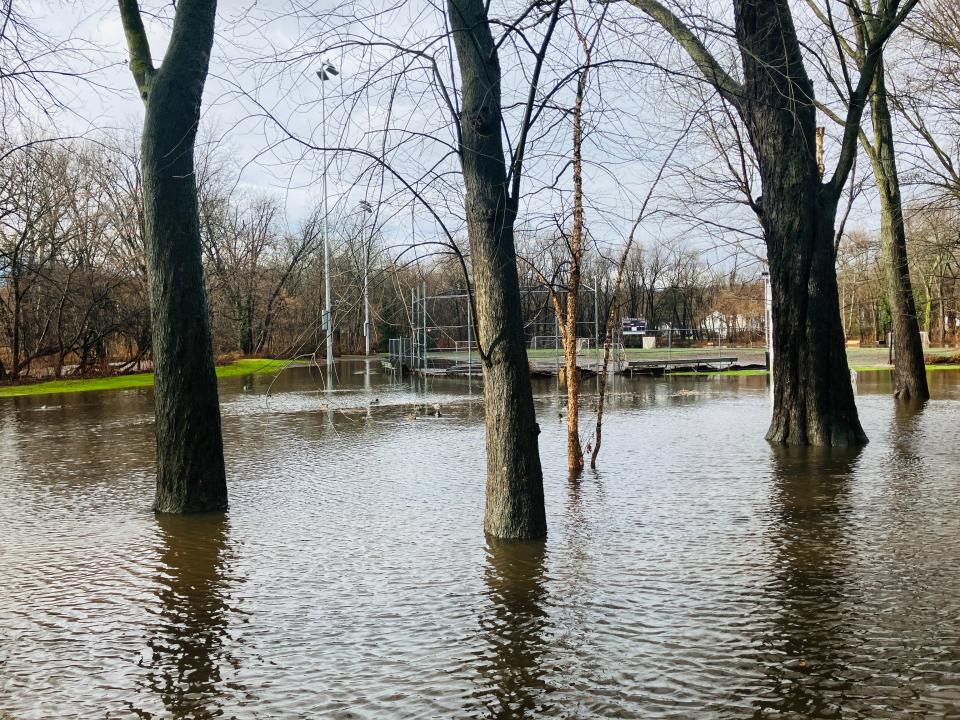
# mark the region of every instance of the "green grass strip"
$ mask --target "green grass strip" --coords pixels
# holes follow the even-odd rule
[[[105,391],[149,387],[153,386],[153,373],[137,373],[110,377],[57,380],[52,380],[29,384],[0,386],[0,398],[95,391]],[[226,378],[265,373],[275,373],[284,369],[291,363],[286,360],[247,358],[215,368],[218,378]]]
[[[724,371],[709,371],[701,372],[691,371],[675,372],[669,375],[678,376],[716,375],[727,376],[760,376],[768,374],[766,370],[758,369],[744,369],[746,370]],[[872,372],[891,371],[892,367],[888,365],[878,365],[874,366],[852,366],[851,369],[857,372]],[[925,369],[929,371],[960,370],[960,364],[928,364]]]
[[[740,369],[742,370],[721,371],[719,370],[698,372],[696,371],[684,371],[667,373],[671,376],[702,376],[711,375],[736,377],[759,376],[767,375],[767,371],[762,369]]]

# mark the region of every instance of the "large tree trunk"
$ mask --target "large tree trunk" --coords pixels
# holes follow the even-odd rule
[[[538,446],[538,433],[520,312],[521,304],[513,232],[515,209],[510,203],[501,133],[500,67],[483,0],[449,0],[448,9],[462,78],[461,157],[466,188],[466,213],[472,256],[472,270],[476,296],[478,336],[483,362],[487,463],[485,530],[490,536],[524,540],[546,536],[542,475]]]
[[[902,203],[895,153],[895,144],[885,82],[884,68],[882,64],[875,75],[871,104],[874,145],[869,155],[873,166],[881,204],[881,236],[887,275],[895,351],[894,370],[894,396],[903,399],[929,399],[929,393],[915,300],[910,278]]]
[[[765,232],[773,298],[774,338],[774,411],[767,438],[774,442],[798,445],[854,445],[868,442],[859,421],[850,379],[840,314],[833,239],[838,196],[831,187],[821,184],[815,149],[816,125],[812,84],[806,74],[787,1],[735,0],[736,29],[744,71],[743,115],[759,165],[763,190],[761,221]]]
[[[142,144],[142,164],[146,254],[150,296],[155,383],[156,440],[158,461],[155,511],[177,513],[221,510],[227,507],[227,498],[219,406],[201,258],[200,222],[194,168],[194,143],[200,116],[201,100],[213,42],[216,0],[182,0],[178,3],[171,39],[161,67],[155,71],[149,63],[149,49],[135,0],[119,0],[131,53],[131,67],[146,107]]]

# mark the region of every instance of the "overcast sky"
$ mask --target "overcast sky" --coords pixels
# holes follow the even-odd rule
[[[440,234],[437,222],[420,202],[411,213],[411,195],[403,183],[413,184],[454,234],[461,233],[461,189],[450,147],[454,140],[450,116],[434,81],[413,60],[390,47],[363,47],[357,43],[373,39],[428,51],[440,61],[439,71],[448,90],[455,89],[442,10],[427,0],[380,2],[290,2],[286,0],[219,0],[217,40],[206,92],[202,137],[217,144],[236,164],[238,193],[275,195],[284,201],[291,223],[301,219],[319,202],[324,156],[331,164],[328,179],[334,216],[354,214],[361,198],[377,203],[379,223],[389,243],[405,243],[412,225],[419,238]],[[622,242],[651,183],[697,103],[676,86],[676,80],[649,69],[610,67],[595,73],[588,98],[587,186],[590,232],[607,247]],[[97,48],[91,82],[67,82],[60,90],[70,111],[54,118],[61,130],[83,133],[138,131],[144,113],[125,64],[126,47],[115,1],[61,2],[32,1],[24,7],[50,35],[79,38]],[[549,231],[554,216],[569,211],[570,122],[562,113],[549,109],[535,129],[520,227],[532,233]],[[599,43],[596,59],[656,59],[683,68],[685,59],[667,39],[644,39],[644,25],[627,5],[608,10],[614,29]],[[515,137],[519,109],[528,89],[530,54],[520,43],[508,42],[501,47],[508,134]],[[321,84],[314,74],[324,56],[344,72],[327,86],[327,146],[360,148],[387,157],[396,175],[373,172],[371,160],[353,153],[322,153],[308,146],[323,146]],[[680,143],[659,194],[691,193],[679,168],[716,162],[699,136]],[[544,92],[580,62],[581,52],[567,24],[560,27],[540,85]],[[708,248],[717,238],[665,216],[655,216],[641,233],[647,242],[682,234],[687,245]],[[147,2],[142,7],[160,15],[146,18],[152,49],[158,65],[168,39],[170,4]],[[876,228],[876,207],[867,195],[856,203],[850,226]],[[752,229],[752,217],[725,210],[732,225]],[[556,105],[571,106],[573,85],[555,95]],[[585,28],[600,6],[581,3]],[[733,49],[721,39],[711,42],[728,62]],[[708,255],[713,262],[726,257],[724,250]],[[535,42],[541,30],[531,28],[528,39]],[[507,16],[503,2],[493,6]]]

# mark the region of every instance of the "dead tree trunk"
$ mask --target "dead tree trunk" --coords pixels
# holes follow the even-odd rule
[[[449,17],[462,79],[462,104],[460,118],[460,153],[466,189],[466,216],[471,250],[473,279],[476,296],[478,337],[483,363],[487,464],[485,531],[496,538],[525,539],[540,538],[547,534],[537,426],[522,326],[520,296],[514,241],[515,199],[510,196],[501,133],[502,117],[499,62],[483,0],[448,0]]]
[[[146,248],[150,298],[155,381],[157,460],[157,489],[154,509],[159,512],[185,513],[226,509],[227,496],[218,398],[201,258],[201,242],[197,190],[194,169],[194,145],[214,34],[216,0],[180,0],[176,10],[170,42],[160,68],[153,68],[149,45],[136,0],[118,0],[130,54],[130,67],[146,108],[141,151]]]
[[[881,236],[888,283],[895,352],[894,369],[894,396],[898,398],[925,400],[929,395],[920,330],[912,284],[910,279],[902,201],[895,155],[895,144],[886,88],[884,69],[882,63],[877,71],[871,96],[871,111],[874,140],[867,150],[874,170],[881,203]]]

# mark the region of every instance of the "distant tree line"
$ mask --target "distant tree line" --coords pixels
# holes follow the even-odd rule
[[[955,210],[941,207],[918,207],[908,210],[905,222],[911,281],[919,326],[933,346],[957,345],[960,333],[960,227],[960,219]],[[839,244],[837,257],[842,319],[847,339],[868,345],[886,342],[891,323],[888,280],[885,270],[883,244],[879,235],[858,231],[845,235]]]
[[[27,144],[0,160],[0,359],[4,379],[113,373],[151,367],[151,329],[144,253],[142,183],[135,150],[128,141]],[[197,164],[203,257],[214,349],[218,355],[261,355],[291,357],[310,355],[323,342],[320,317],[323,300],[322,216],[316,208],[288,221],[283,204],[277,197],[241,195],[232,190],[235,177],[221,157],[209,152]],[[463,292],[463,272],[452,255],[436,255],[414,262],[388,252],[378,231],[358,212],[330,225],[336,307],[335,342],[341,354],[363,352],[362,286],[365,263],[369,262],[371,319],[374,347],[385,351],[388,338],[409,335],[410,289],[425,284],[430,296]],[[710,336],[706,317],[719,310],[736,331],[735,317],[762,314],[762,286],[709,270],[698,253],[661,243],[650,247],[637,246],[629,257],[619,315],[645,318],[652,331],[666,323]],[[604,317],[612,302],[610,268],[593,258],[584,269],[589,296],[578,307],[578,335],[593,338],[593,285],[597,285],[599,314]],[[467,338],[467,302],[432,301],[428,308],[430,325],[448,328],[433,340],[439,348]],[[526,338],[555,333],[534,273],[525,271],[521,279]]]
[[[7,380],[29,377],[105,374],[151,367],[151,330],[145,258],[142,186],[137,150],[128,141],[113,143],[84,142],[25,144],[0,159],[0,377]],[[298,221],[289,221],[278,197],[246,196],[231,191],[234,178],[216,156],[205,156],[198,165],[202,251],[214,348],[218,355],[264,355],[287,357],[311,354],[322,341],[320,315],[323,299],[322,225],[320,212],[311,209]],[[363,352],[362,282],[367,245],[380,242],[356,218],[348,218],[331,225],[337,325],[335,340],[341,353]],[[405,333],[407,304],[401,291],[415,283],[421,269],[390,260],[379,246],[370,255],[372,325],[375,339]]]
[[[7,380],[24,377],[107,374],[151,367],[150,319],[143,245],[143,212],[137,156],[126,142],[75,142],[24,146],[0,160],[0,373]],[[202,156],[198,173],[203,257],[214,346],[217,356],[309,357],[323,341],[320,318],[323,303],[322,216],[316,207],[289,221],[280,198],[234,192],[235,175],[223,158],[212,152]],[[756,271],[709,266],[703,251],[667,240],[634,245],[627,258],[615,316],[645,319],[651,333],[669,327],[688,330],[693,341],[713,341],[719,332],[727,343],[762,341],[764,287]],[[414,261],[387,250],[385,240],[359,210],[331,224],[335,298],[335,343],[341,355],[363,352],[363,265],[369,261],[371,321],[374,348],[385,352],[389,338],[409,336],[410,289],[425,284],[428,296],[464,293],[462,269],[452,254],[434,255]],[[952,209],[923,207],[910,211],[907,222],[911,272],[921,328],[935,345],[956,343],[960,293],[957,270],[960,259],[960,219]],[[847,339],[867,344],[885,341],[891,320],[881,238],[861,231],[845,233],[837,249],[841,316]],[[557,330],[540,278],[562,263],[548,251],[554,244],[550,238],[528,238],[518,243],[521,256],[535,257],[539,272],[530,264],[520,264],[520,280],[525,340],[545,346]],[[597,316],[604,319],[612,302],[612,267],[602,256],[586,254],[577,313],[577,336],[594,338],[593,287],[597,288]],[[463,299],[428,303],[429,325],[444,328],[431,334],[431,347],[448,348],[467,340],[467,302]]]

